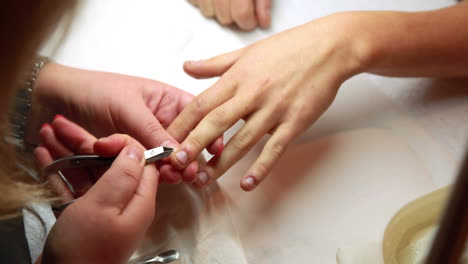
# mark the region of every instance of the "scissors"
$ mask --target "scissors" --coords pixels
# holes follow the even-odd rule
[[[117,157],[103,157],[96,155],[75,155],[62,158],[55,161],[48,166],[43,169],[44,175],[48,175],[53,172],[58,172],[59,175],[73,194],[75,194],[72,184],[68,181],[62,173],[61,170],[67,169],[82,168],[94,167],[99,166],[110,166]],[[165,147],[161,146],[148,150],[144,151],[145,164],[148,164],[169,156],[173,152],[173,148]],[[55,211],[61,211],[76,200],[57,206],[53,206],[52,209]]]

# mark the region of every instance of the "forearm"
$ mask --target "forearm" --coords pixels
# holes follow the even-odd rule
[[[361,42],[362,61],[364,65],[363,71],[388,76],[398,76],[457,77],[468,76],[468,29],[466,25],[468,21],[468,1],[451,7],[438,10],[412,13],[402,12],[356,12],[357,28],[356,36]]]

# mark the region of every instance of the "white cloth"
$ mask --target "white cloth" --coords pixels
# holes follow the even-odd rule
[[[357,245],[346,247],[339,248],[337,254],[337,263],[340,264],[383,264],[382,251],[382,245],[379,241],[374,243],[372,243],[361,245]]]

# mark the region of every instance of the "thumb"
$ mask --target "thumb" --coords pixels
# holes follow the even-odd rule
[[[243,49],[240,49],[235,51],[217,56],[206,60],[192,61],[186,61],[184,64],[184,71],[191,76],[198,79],[203,78],[209,78],[219,76],[226,72],[238,59],[242,53]]]
[[[173,138],[144,103],[139,103],[130,108],[122,109],[122,115],[121,124],[125,133],[130,135],[145,146],[148,149],[160,146],[170,147],[176,149],[180,148],[178,141]],[[168,182],[178,182],[182,176],[181,172],[173,170],[161,170],[161,178]],[[186,173],[190,175],[195,175],[198,167]],[[196,165],[195,163],[192,167]]]
[[[142,177],[145,163],[143,157],[143,147],[134,142],[125,147],[116,158],[112,165],[95,184],[82,198],[90,199],[102,206],[106,208],[113,208],[117,209],[119,214],[124,210],[127,204],[136,193]]]
[[[271,22],[271,4],[272,6],[271,0],[257,0],[256,3],[256,15],[258,22],[262,28],[266,28],[270,26]]]

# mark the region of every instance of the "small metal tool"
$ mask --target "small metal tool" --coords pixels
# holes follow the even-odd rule
[[[101,166],[108,166],[114,161],[116,157],[103,157],[96,155],[76,155],[62,158],[55,161],[48,166],[44,169],[44,173],[48,174],[48,173],[62,170],[67,169],[88,167]],[[173,149],[171,148],[161,146],[143,152],[147,164],[169,156],[172,153]]]
[[[74,195],[75,193],[74,188],[70,182],[66,178],[62,173],[61,169],[62,170],[66,169],[95,167],[96,166],[110,166],[117,157],[103,157],[96,155],[76,155],[62,158],[55,161],[48,166],[44,170],[44,174],[49,175],[53,172],[57,172],[66,185],[70,190]],[[146,163],[147,164],[154,162],[158,160],[169,156],[173,152],[173,148],[170,148],[161,146],[145,151],[144,150],[144,155]],[[61,211],[65,209],[68,205],[72,204],[75,200],[60,205],[52,206],[52,211]]]
[[[130,263],[141,264],[150,264],[165,263],[169,263],[174,261],[178,259],[179,257],[179,253],[175,250],[170,250],[165,252],[164,252],[155,257],[144,261],[132,262]]]

